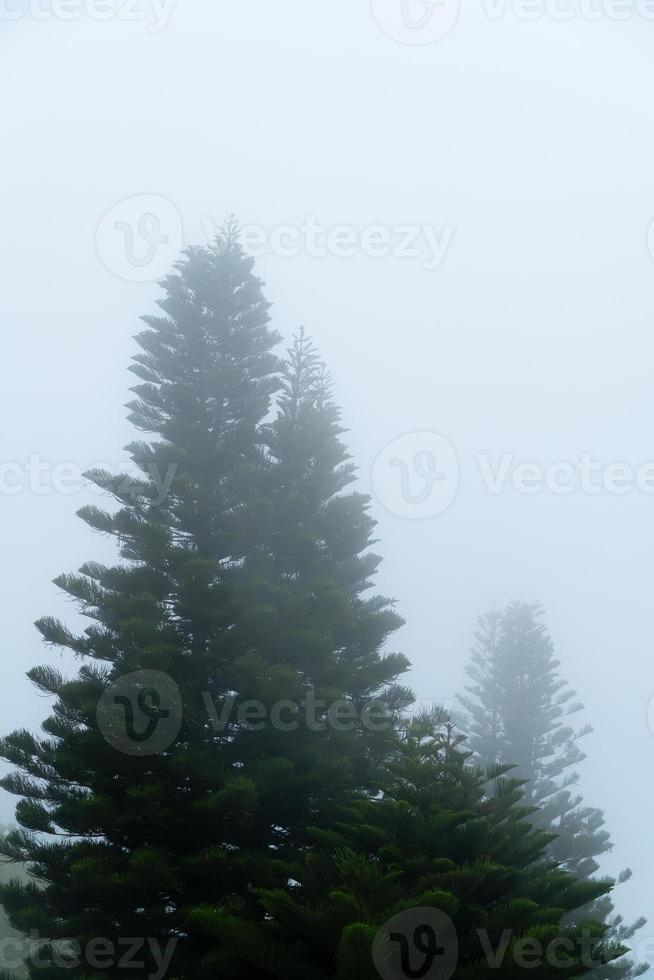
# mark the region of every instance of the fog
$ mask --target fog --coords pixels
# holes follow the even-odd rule
[[[383,563],[378,586],[396,599],[406,623],[394,642],[414,663],[409,680],[419,700],[449,703],[462,686],[476,616],[513,599],[543,602],[563,674],[579,694],[595,732],[586,740],[581,789],[587,804],[603,808],[616,847],[601,868],[611,874],[631,865],[635,877],[614,894],[625,917],[654,916],[649,876],[654,850],[649,818],[654,802],[654,735],[648,723],[652,678],[654,547],[654,263],[647,240],[654,213],[654,111],[651,94],[654,23],[644,5],[599,5],[545,4],[538,17],[471,0],[442,38],[401,26],[398,3],[179,0],[171,5],[115,6],[102,20],[71,3],[67,17],[42,15],[47,5],[4,3],[1,19],[3,272],[2,461],[18,466],[4,482],[0,512],[3,553],[3,731],[37,727],[48,709],[24,675],[31,666],[61,658],[45,649],[31,623],[45,613],[75,621],[75,611],[50,582],[58,573],[114,555],[114,548],[75,518],[75,510],[96,497],[60,467],[120,466],[133,435],[124,412],[139,315],[152,312],[161,277],[184,244],[199,243],[232,212],[249,231],[276,327],[288,339],[304,324],[328,362],[362,488],[371,493]],[[433,449],[440,472],[419,469],[421,451]],[[14,800],[2,792],[0,819],[12,821]],[[450,2],[435,17],[456,14]]]

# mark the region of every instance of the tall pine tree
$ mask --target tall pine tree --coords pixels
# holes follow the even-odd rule
[[[366,722],[366,711],[384,693],[392,712],[408,698],[394,683],[407,664],[399,655],[381,656],[380,646],[400,622],[388,600],[362,598],[376,561],[366,555],[372,529],[364,498],[339,493],[353,478],[340,443],[337,415],[313,366],[305,371],[306,341],[285,369],[272,351],[279,337],[269,327],[268,306],[233,226],[209,248],[190,248],[163,283],[162,315],[147,317],[132,370],[140,380],[129,408],[131,421],[151,438],[129,446],[139,478],[95,472],[90,477],[119,503],[113,512],[87,506],[79,513],[90,527],[116,539],[122,560],[111,568],[92,562],[56,581],[92,622],[81,636],[51,617],[37,624],[48,645],[71,649],[82,660],[78,674],[70,680],[48,665],[28,674],[38,689],[56,700],[39,738],[23,729],[1,740],[0,755],[17,768],[1,784],[20,797],[16,813],[20,828],[1,838],[0,853],[28,865],[35,882],[0,887],[0,896],[15,927],[47,939],[29,970],[34,976],[125,976],[116,964],[128,937],[148,939],[151,946],[139,951],[143,975],[161,970],[154,953],[165,953],[168,976],[229,975],[229,959],[208,934],[203,920],[228,913],[246,923],[265,914],[252,889],[284,886],[286,871],[283,856],[306,843],[306,826],[365,783],[384,745]],[[325,724],[329,706],[340,698],[353,725]],[[106,941],[102,967],[89,963],[89,950],[100,936]],[[78,945],[65,972],[55,961],[69,939]],[[279,420],[271,422],[271,398],[283,384]]]

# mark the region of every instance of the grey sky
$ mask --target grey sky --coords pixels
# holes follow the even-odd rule
[[[328,359],[364,488],[372,488],[373,462],[389,443],[408,433],[439,432],[459,457],[459,487],[447,511],[418,521],[388,475],[374,503],[384,564],[379,584],[408,620],[397,642],[415,663],[411,681],[420,698],[448,701],[461,686],[476,615],[513,598],[543,601],[562,665],[594,724],[581,786],[588,804],[603,807],[616,845],[606,870],[634,866],[635,880],[616,894],[616,905],[629,916],[654,914],[648,871],[654,859],[650,817],[654,796],[654,738],[647,724],[653,672],[654,493],[520,491],[512,475],[501,493],[489,493],[482,477],[507,457],[546,468],[587,455],[599,466],[625,462],[634,471],[654,459],[654,263],[648,249],[648,229],[654,216],[653,4],[544,2],[539,19],[527,20],[515,3],[469,0],[447,37],[417,45],[417,27],[397,40],[400,0],[306,3],[283,0],[178,0],[173,6],[109,4],[110,19],[95,20],[92,4],[68,0],[68,17],[37,15],[48,3],[1,1],[0,66],[3,132],[2,237],[4,350],[2,386],[3,462],[116,466],[131,435],[124,412],[133,334],[158,293],[146,260],[152,227],[137,220],[152,210],[169,245],[206,241],[206,229],[232,211],[269,243],[259,261],[277,327],[287,336],[304,323]],[[114,551],[73,516],[89,494],[4,490],[0,506],[4,614],[3,730],[37,726],[47,709],[23,676],[31,665],[50,659],[31,624],[41,614],[75,615],[49,582],[56,574]],[[404,440],[387,455],[408,465],[413,495],[425,486],[413,471],[415,442]],[[132,265],[120,249],[130,226],[146,235]],[[317,226],[344,227],[340,238],[310,239]],[[455,492],[455,474],[449,471],[434,492]],[[401,254],[407,226],[413,226],[413,256]],[[0,816],[11,818],[13,800],[3,795]],[[454,13],[451,0],[436,17]]]

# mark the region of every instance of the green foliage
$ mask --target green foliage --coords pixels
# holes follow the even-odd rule
[[[399,681],[408,661],[385,646],[401,622],[390,599],[369,594],[379,560],[370,550],[374,528],[365,496],[351,490],[354,472],[324,366],[303,332],[280,362],[261,284],[231,224],[210,248],[189,248],[163,285],[160,315],[146,317],[132,369],[138,380],[129,409],[131,421],[147,438],[129,446],[137,477],[95,471],[88,476],[113,499],[112,510],[86,506],[79,514],[89,527],[115,539],[121,559],[112,568],[93,561],[56,580],[90,624],[79,636],[50,616],[37,623],[46,645],[70,649],[81,663],[70,679],[51,667],[36,667],[28,676],[54,704],[38,736],[21,729],[0,740],[0,756],[14,767],[0,785],[18,796],[17,827],[0,837],[0,855],[28,870],[28,879],[0,882],[0,896],[13,928],[30,937],[29,975],[49,980],[122,976],[220,977],[224,980],[371,980],[376,974],[373,944],[389,917],[423,906],[451,918],[460,940],[457,980],[488,973],[481,934],[497,944],[509,928],[512,940],[567,938],[575,943],[584,929],[597,936],[600,960],[611,962],[623,949],[605,940],[603,926],[576,912],[608,894],[609,883],[580,879],[542,858],[554,839],[533,826],[518,783],[501,767],[471,768],[450,726],[440,717],[417,718],[402,738],[398,729],[412,695]],[[580,976],[586,969],[574,953],[566,964],[538,969],[537,978]],[[121,966],[122,945],[139,940],[138,967]],[[105,953],[92,961],[88,951],[100,940]],[[503,974],[516,974],[509,947]]]
[[[553,835],[546,853],[584,882],[590,880],[599,868],[597,858],[612,848],[602,811],[584,805],[581,795],[574,790],[579,778],[576,767],[586,758],[578,743],[592,730],[587,726],[575,730],[570,719],[584,708],[561,676],[551,638],[542,620],[543,610],[538,604],[514,603],[502,612],[494,611],[480,618],[471,660],[467,672],[471,682],[460,700],[467,711],[467,743],[479,765],[487,766],[494,763],[514,765],[514,775],[524,782],[524,800],[535,809],[530,819],[535,826]],[[592,907],[592,914],[610,924],[610,936],[618,943],[627,943],[644,923],[643,918],[629,926],[613,913],[613,904],[606,895]],[[603,970],[602,977],[617,980],[638,976],[648,968],[625,959]]]
[[[388,599],[363,597],[379,561],[368,552],[373,528],[364,496],[346,491],[355,474],[340,439],[341,429],[316,352],[302,335],[282,363],[261,287],[231,225],[210,248],[189,248],[163,284],[160,315],[146,317],[132,369],[138,380],[129,409],[131,422],[148,437],[129,446],[137,478],[97,472],[88,475],[116,501],[111,511],[85,506],[79,514],[91,528],[115,538],[122,560],[112,568],[93,562],[56,580],[91,623],[80,636],[49,616],[37,624],[47,644],[72,650],[82,662],[73,679],[42,666],[29,674],[36,687],[55,699],[40,738],[21,730],[0,741],[0,755],[16,769],[1,784],[18,795],[18,829],[0,841],[1,854],[27,864],[39,886],[0,887],[13,926],[57,944],[103,937],[116,947],[127,936],[175,944],[170,976],[230,975],[231,944],[240,949],[265,914],[252,888],[284,888],[287,861],[308,845],[307,826],[321,822],[371,781],[387,751],[390,731],[373,732],[362,721],[366,707],[383,697],[390,723],[411,698],[395,681],[407,666],[404,657],[379,651],[401,622]],[[128,712],[145,711],[156,732],[171,713],[171,704],[137,680],[145,670],[167,674],[181,701],[179,732],[154,753],[144,750],[128,725]],[[300,712],[292,731],[272,722],[272,711],[281,699],[316,703],[315,726]],[[339,698],[355,710],[356,723],[346,732],[326,723],[329,705]],[[107,715],[108,739],[97,708],[115,692],[115,684],[137,672]],[[64,970],[67,977],[113,975],[114,966],[92,969],[83,961]],[[256,727],[236,709],[255,698],[265,713],[263,728]],[[62,968],[31,965],[29,972],[46,980]],[[216,936],[222,944],[226,921],[233,936],[216,952]],[[213,724],[211,705],[219,717],[225,707],[224,725]],[[157,972],[149,952],[144,972]]]
[[[439,910],[453,922],[459,943],[454,979],[494,977],[499,973],[492,955],[500,955],[500,976],[523,976],[527,969],[519,959],[520,947],[529,939],[543,945],[542,964],[528,972],[544,978],[579,976],[589,971],[584,962],[590,944],[595,962],[609,963],[625,951],[605,938],[605,927],[589,918],[567,922],[568,914],[609,892],[611,881],[580,881],[554,863],[541,860],[551,838],[529,823],[520,782],[494,771],[495,795],[487,794],[488,773],[470,765],[451,726],[439,715],[415,719],[387,770],[384,794],[352,801],[334,827],[313,830],[314,845],[288,869],[289,881],[285,889],[256,891],[269,916],[234,950],[242,965],[229,976],[272,978],[324,978],[346,980],[378,977],[373,952],[375,937],[390,918],[420,908]],[[551,944],[565,940],[572,951],[558,961]]]
[[[24,941],[21,933],[11,926],[9,919],[4,907],[0,907],[0,976],[5,980],[22,980],[27,974],[20,962],[23,955]],[[0,864],[0,886],[15,890],[28,882],[27,872],[23,866],[8,862],[3,860]],[[10,828],[2,825],[0,832],[3,835],[9,832]]]

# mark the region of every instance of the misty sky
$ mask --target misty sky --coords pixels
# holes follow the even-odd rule
[[[559,3],[575,15],[564,21],[548,3],[534,21],[495,0],[467,0],[449,34],[430,43],[416,43],[418,26],[396,37],[401,0],[305,2],[280,0],[181,0],[163,5],[142,1],[135,17],[117,0],[107,20],[88,15],[36,16],[47,0],[2,0],[0,14],[0,100],[2,104],[2,452],[5,479],[0,499],[3,620],[2,731],[37,726],[48,710],[24,676],[30,666],[61,659],[43,648],[31,622],[44,613],[77,618],[50,580],[89,559],[110,560],[115,550],[73,515],[95,495],[73,486],[61,493],[62,464],[81,470],[93,464],[118,467],[132,434],[123,411],[139,315],[153,311],[157,277],[184,243],[202,243],[230,211],[256,232],[274,323],[287,339],[304,323],[328,361],[364,489],[373,492],[383,564],[378,588],[396,598],[407,623],[395,642],[415,664],[410,679],[419,699],[447,702],[461,689],[476,615],[515,598],[543,601],[564,674],[578,692],[596,732],[587,739],[582,788],[587,804],[604,808],[615,845],[606,872],[632,865],[636,878],[616,893],[618,910],[651,917],[641,942],[654,935],[654,906],[648,873],[654,862],[654,737],[647,722],[654,687],[654,467],[654,366],[654,263],[647,244],[654,211],[653,22],[637,3],[626,18],[587,15],[592,3]],[[593,490],[581,478],[564,494],[571,470],[583,456],[592,460]],[[14,799],[1,794],[0,819],[11,819]],[[325,244],[315,228],[342,229]],[[428,468],[430,447],[436,447],[437,480]],[[551,486],[529,494],[540,472]],[[156,261],[147,262],[151,241],[161,245]],[[415,254],[401,254],[410,233]],[[451,16],[452,0],[434,16]]]

